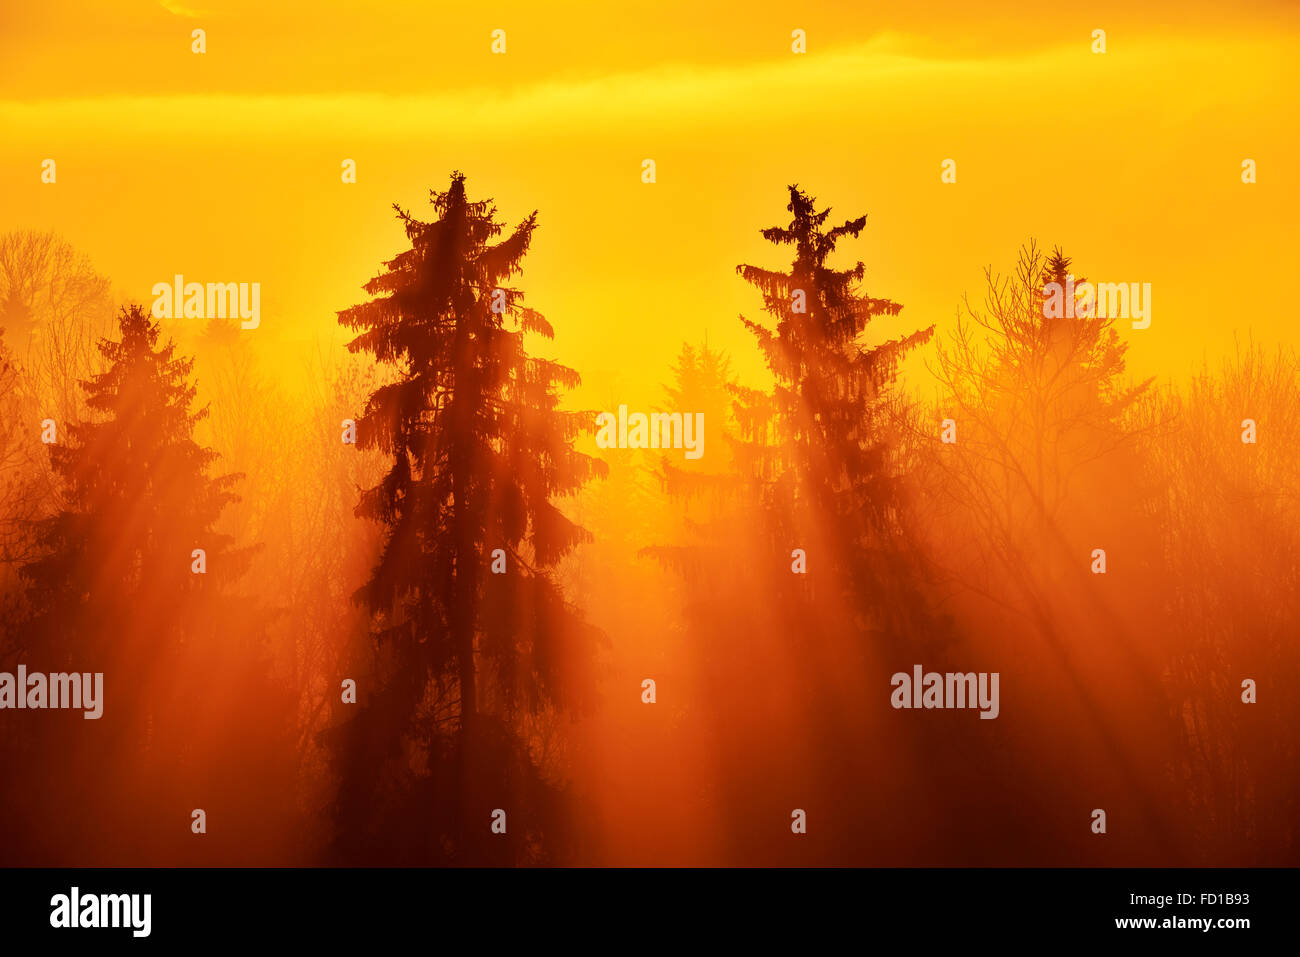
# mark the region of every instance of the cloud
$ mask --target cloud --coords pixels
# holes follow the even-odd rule
[[[169,12],[178,16],[190,18],[194,18],[214,15],[214,11],[202,10],[196,10],[185,6],[172,0],[160,0],[160,5]]]

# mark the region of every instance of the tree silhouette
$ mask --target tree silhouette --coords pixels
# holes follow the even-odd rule
[[[709,347],[707,339],[697,347],[685,342],[672,369],[672,381],[664,387],[668,411],[684,414],[702,413],[707,435],[706,454],[695,460],[663,454],[656,472],[662,489],[679,504],[680,518],[690,527],[695,525],[690,517],[696,499],[706,499],[712,512],[724,500],[734,500],[739,489],[732,456],[732,446],[735,440],[732,407],[735,382],[727,353]],[[672,546],[649,546],[641,551],[669,565],[674,564],[673,554],[682,555],[682,549]],[[703,528],[695,527],[689,530],[704,532]]]
[[[33,526],[38,557],[22,567],[33,612],[26,655],[33,668],[105,673],[104,714],[94,733],[69,736],[77,744],[58,753],[65,777],[104,794],[104,818],[113,826],[83,835],[83,850],[120,839],[131,859],[156,860],[151,854],[177,831],[157,827],[157,816],[189,813],[181,798],[201,779],[206,808],[225,817],[275,819],[274,802],[266,801],[269,777],[251,787],[239,778],[280,738],[273,732],[240,750],[221,743],[221,714],[272,715],[279,702],[261,665],[263,618],[256,604],[231,598],[230,589],[247,568],[253,549],[239,547],[217,527],[239,475],[209,475],[217,454],[194,441],[193,432],[208,410],[193,407],[192,360],[176,356],[174,343],[159,343],[159,328],[139,306],[129,306],[118,317],[119,338],[98,344],[108,368],[83,384],[91,420],[70,423],[49,450],[61,497],[56,511]],[[56,803],[59,788],[51,788],[41,798]],[[70,821],[85,818],[84,811],[69,810]]]
[[[859,291],[866,272],[861,260],[848,269],[835,269],[827,263],[842,238],[857,238],[865,226],[866,215],[826,229],[830,208],[816,210],[815,200],[796,185],[789,186],[790,225],[762,230],[763,237],[776,245],[794,246],[795,257],[787,273],[743,264],[736,271],[762,293],[764,311],[776,322],[774,327],[740,317],[756,339],[775,381],[771,393],[737,387],[736,413],[742,439],[736,445],[741,468],[755,484],[779,543],[818,540],[822,566],[839,570],[842,590],[866,602],[876,617],[891,605],[888,593],[900,587],[902,568],[898,527],[901,487],[891,444],[897,410],[890,388],[905,354],[932,338],[933,325],[898,339],[866,345],[862,337],[874,319],[900,314],[901,304]]]
[[[1115,318],[1095,315],[1049,316],[1044,288],[1051,281],[1064,284],[1072,263],[1059,249],[1047,257],[1032,242],[1021,250],[1014,277],[1000,278],[986,270],[987,291],[983,309],[967,303],[953,333],[939,348],[937,373],[943,388],[946,413],[960,428],[953,455],[941,457],[942,483],[960,502],[965,519],[978,523],[984,570],[1015,571],[1010,580],[1020,590],[1015,604],[1042,625],[1051,585],[1040,577],[1064,555],[1070,565],[1085,541],[1100,540],[1102,524],[1131,522],[1139,504],[1130,500],[1120,509],[1115,496],[1131,491],[1112,482],[1114,474],[1134,473],[1137,434],[1125,418],[1151,383],[1128,384],[1124,378],[1126,348],[1114,328]]]
[[[965,633],[986,650],[1009,643],[1017,652],[1004,668],[1006,682],[1031,680],[1043,688],[1035,718],[1038,728],[1055,728],[1049,747],[1038,730],[1025,729],[1007,754],[1021,768],[1002,777],[1008,792],[988,791],[990,799],[1005,800],[1015,778],[1038,774],[1062,796],[1084,787],[1109,787],[1135,819],[1142,819],[1146,853],[1173,855],[1160,779],[1145,773],[1173,743],[1160,677],[1146,660],[1168,649],[1173,635],[1160,614],[1154,588],[1119,588],[1130,580],[1158,581],[1162,574],[1158,531],[1151,517],[1153,489],[1144,480],[1142,435],[1132,416],[1150,382],[1130,383],[1125,374],[1125,345],[1115,329],[1115,317],[1049,307],[1048,283],[1066,284],[1073,263],[1059,248],[1047,255],[1032,242],[1021,248],[1013,275],[1004,278],[987,269],[983,306],[965,302],[954,331],[939,347],[936,372],[943,391],[937,415],[956,422],[956,443],[941,445],[937,420],[930,423],[932,473],[927,474],[927,510],[935,519],[931,553],[946,572],[957,602],[968,605]],[[1027,832],[1053,833],[1058,802],[1047,802],[1021,822]],[[1111,578],[1100,575],[1096,548],[1109,557]],[[1072,853],[1095,856],[1097,849],[1080,838]],[[1129,702],[1121,715],[1108,708],[1108,697]]]
[[[143,607],[156,608],[165,621],[167,607],[184,607],[183,597],[209,588],[213,578],[235,578],[246,567],[247,553],[234,550],[231,539],[214,528],[224,508],[236,498],[232,488],[239,475],[207,476],[217,454],[196,444],[192,430],[207,414],[206,408],[191,409],[195,391],[188,381],[193,360],[176,357],[174,344],[159,345],[159,328],[139,306],[124,308],[119,319],[121,340],[102,340],[99,349],[110,367],[84,384],[88,407],[98,418],[67,425],[68,441],[50,445],[51,462],[63,483],[65,507],[37,527],[37,542],[46,554],[23,568],[37,602],[65,614],[67,598],[134,615]],[[214,577],[195,575],[191,569],[192,549],[203,547]],[[98,574],[105,566],[116,569],[110,580]]]
[[[794,260],[785,272],[741,264],[736,271],[759,290],[772,324],[741,320],[757,341],[774,381],[770,391],[726,383],[733,400],[731,475],[720,477],[664,463],[663,475],[670,494],[682,501],[713,492],[713,504],[682,523],[684,544],[645,549],[664,564],[684,572],[683,598],[700,660],[701,700],[709,703],[694,720],[714,733],[713,745],[727,763],[720,785],[733,860],[771,862],[770,852],[756,850],[749,836],[802,800],[816,804],[835,822],[836,848],[800,842],[777,857],[790,863],[850,859],[880,841],[864,827],[860,795],[849,800],[845,781],[866,781],[878,773],[868,735],[872,706],[827,682],[827,673],[861,676],[867,656],[898,644],[926,615],[907,546],[902,477],[893,444],[899,410],[892,386],[902,358],[933,335],[929,328],[892,341],[867,342],[871,322],[900,313],[900,304],[863,293],[864,264],[838,270],[829,263],[839,241],[860,235],[865,216],[827,229],[828,210],[816,210],[814,199],[793,185],[789,189],[790,225],[762,231],[773,244],[794,246]],[[680,362],[678,390],[685,390],[700,369]],[[804,737],[820,742],[816,754],[789,744]],[[797,547],[806,561],[798,574],[792,560]],[[735,573],[741,555],[746,574]],[[784,783],[798,781],[798,795]]]
[[[348,349],[368,352],[392,368],[392,380],[374,390],[357,425],[357,445],[391,455],[392,465],[378,485],[364,491],[357,511],[385,528],[386,539],[370,579],[357,595],[374,616],[382,685],[370,693],[334,736],[343,774],[338,804],[339,848],[348,855],[383,853],[386,859],[467,862],[544,856],[543,832],[555,828],[554,792],[528,754],[536,722],[572,701],[564,665],[588,631],[564,600],[547,569],[588,535],[564,516],[551,499],[572,493],[604,467],[572,447],[575,436],[594,427],[594,416],[559,410],[559,391],[580,382],[573,369],[525,353],[524,333],[553,337],[551,326],[506,282],[519,271],[536,225],[535,211],[504,238],[491,201],[469,201],[463,174],[455,173],[446,192],[430,192],[436,220],[423,222],[395,206],[411,245],[364,287],[373,299],[339,313],[340,323],[358,332]],[[490,814],[499,807],[509,815],[505,836],[489,832]],[[400,839],[387,830],[394,807],[409,810]]]
[[[707,437],[706,453],[695,461],[663,454],[654,474],[669,506],[653,533],[659,541],[641,548],[638,555],[651,558],[678,577],[679,604],[688,629],[702,634],[725,635],[737,621],[728,591],[737,583],[731,556],[742,536],[740,531],[752,518],[744,484],[738,476],[729,450],[735,440],[731,409],[735,382],[726,353],[709,347],[706,341],[697,347],[685,342],[672,369],[672,381],[664,386],[669,410],[689,414],[703,412]],[[732,655],[727,642],[714,639],[703,643],[695,652],[724,668]]]

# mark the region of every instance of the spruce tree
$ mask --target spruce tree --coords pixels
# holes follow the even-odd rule
[[[380,483],[362,493],[357,513],[383,525],[385,539],[373,572],[357,596],[374,617],[379,684],[334,737],[342,778],[337,808],[339,849],[346,855],[415,862],[523,859],[544,856],[555,822],[554,791],[530,754],[548,714],[575,702],[565,678],[573,673],[571,646],[591,633],[565,601],[548,569],[588,535],[552,501],[575,491],[604,466],[573,448],[574,437],[592,428],[594,416],[559,409],[561,390],[580,383],[573,369],[526,353],[525,333],[553,338],[553,329],[513,285],[537,223],[536,211],[505,236],[492,202],[467,199],[464,175],[454,173],[447,191],[431,192],[432,221],[421,221],[395,205],[410,245],[364,287],[371,300],[338,313],[341,324],[359,333],[349,344],[351,352],[368,352],[391,370],[391,380],[374,391],[357,423],[357,448],[379,450],[393,461]],[[489,833],[489,814],[508,803],[513,796],[505,837]],[[406,814],[423,823],[398,841],[387,828]]]
[[[218,454],[194,441],[193,430],[207,415],[206,407],[193,409],[195,390],[189,381],[194,360],[176,356],[174,343],[159,344],[160,329],[140,306],[129,306],[119,315],[120,340],[102,340],[98,348],[109,367],[83,384],[92,420],[66,424],[66,440],[50,445],[51,463],[62,484],[63,507],[37,526],[37,541],[44,554],[23,569],[36,603],[62,616],[92,606],[97,616],[149,617],[164,632],[181,627],[172,612],[188,608],[186,597],[209,588],[215,580],[233,581],[247,566],[248,552],[235,550],[230,537],[215,530],[223,509],[237,498],[232,489],[239,475],[208,476]],[[193,549],[203,548],[210,573],[193,573]]]
[[[178,356],[173,342],[160,343],[160,328],[140,306],[128,306],[117,317],[119,338],[99,341],[105,369],[82,383],[89,419],[62,424],[49,452],[60,496],[55,511],[32,527],[38,556],[21,569],[32,611],[25,660],[31,670],[104,673],[103,716],[91,724],[77,713],[55,738],[59,760],[49,769],[56,782],[37,790],[53,806],[66,799],[59,821],[66,834],[69,820],[88,829],[79,839],[86,854],[106,853],[118,841],[114,863],[176,861],[183,829],[159,828],[158,815],[187,816],[197,791],[207,811],[226,820],[273,815],[262,789],[238,780],[245,758],[257,748],[228,741],[233,715],[264,714],[275,697],[259,657],[265,617],[255,605],[232,594],[231,588],[249,566],[253,549],[238,547],[218,526],[239,475],[212,475],[217,453],[197,443],[194,433],[208,408],[194,408],[193,360]],[[236,860],[241,849],[215,842],[206,848],[225,847]],[[95,794],[95,809],[75,802]],[[279,740],[271,727],[261,743]],[[55,730],[62,718],[44,723]]]
[[[639,554],[656,559],[662,566],[682,574],[703,601],[709,601],[717,593],[700,579],[706,565],[720,569],[727,564],[724,556],[729,539],[720,522],[736,507],[742,484],[736,473],[731,449],[735,440],[732,418],[733,391],[736,385],[727,354],[709,346],[706,340],[697,346],[685,341],[672,368],[672,381],[664,386],[667,411],[688,415],[702,413],[706,438],[705,451],[697,461],[683,458],[680,453],[661,453],[654,473],[660,488],[672,502],[672,521],[654,530],[658,543],[641,548]],[[703,610],[691,605],[692,616]]]
[[[1032,241],[1021,247],[1013,273],[1003,276],[986,269],[983,303],[965,302],[957,323],[937,349],[942,415],[957,422],[957,442],[944,445],[933,435],[926,505],[935,522],[930,552],[952,591],[946,600],[962,610],[962,631],[974,645],[996,649],[1014,642],[1017,668],[1037,682],[1041,706],[990,768],[989,807],[1011,800],[1024,776],[1067,753],[1069,763],[1053,770],[1053,802],[1087,788],[1108,788],[1124,801],[1151,847],[1169,839],[1161,811],[1172,798],[1159,778],[1148,774],[1157,754],[1173,754],[1182,715],[1169,719],[1158,670],[1135,666],[1137,648],[1157,659],[1177,638],[1155,587],[1107,588],[1099,556],[1122,562],[1121,581],[1160,582],[1167,574],[1157,521],[1169,504],[1166,492],[1148,484],[1138,407],[1151,381],[1132,382],[1126,370],[1126,344],[1115,327],[1117,317],[1098,315],[1082,297],[1066,309],[1061,297],[1071,275],[1077,287],[1086,281],[1060,247],[1048,254]],[[1053,833],[1051,822],[1025,819],[1026,835]],[[1109,701],[1127,701],[1122,714],[1110,710]]]
[[[683,573],[683,594],[698,649],[701,701],[709,703],[699,722],[713,734],[711,745],[727,769],[719,799],[728,809],[727,824],[741,861],[772,862],[772,851],[757,849],[748,838],[799,800],[815,803],[835,819],[837,853],[843,861],[879,844],[879,835],[860,825],[871,799],[846,789],[845,783],[878,775],[879,727],[873,724],[873,705],[839,690],[841,676],[858,674],[868,684],[877,677],[861,670],[863,661],[922,633],[938,634],[921,599],[905,525],[901,462],[895,446],[897,400],[892,387],[902,357],[933,335],[929,328],[895,341],[869,340],[873,320],[898,315],[901,305],[863,293],[864,264],[841,270],[830,264],[838,242],[861,234],[865,216],[828,229],[829,210],[817,210],[813,199],[794,185],[789,190],[790,225],[762,231],[773,244],[794,246],[794,258],[786,272],[742,264],[737,273],[760,290],[771,324],[741,319],[758,342],[774,382],[769,390],[726,383],[734,402],[728,428],[733,475],[718,477],[664,462],[663,476],[670,495],[682,501],[707,494],[712,500],[681,525],[685,545],[659,546],[645,552]],[[786,745],[792,737],[822,741],[818,754]],[[777,856],[784,863],[809,862],[801,844]],[[702,370],[683,361],[680,390]]]
[[[900,486],[891,433],[895,426],[892,387],[902,358],[933,336],[933,325],[898,339],[866,344],[864,334],[875,319],[899,315],[901,304],[871,296],[860,290],[866,271],[862,261],[842,270],[828,264],[840,240],[857,238],[867,223],[864,215],[827,229],[830,208],[817,210],[814,199],[796,185],[790,185],[787,209],[793,217],[787,226],[763,229],[764,238],[779,246],[793,246],[795,256],[787,272],[740,264],[736,272],[760,291],[772,326],[740,317],[755,337],[775,382],[771,392],[737,387],[735,408],[741,439],[737,444],[738,459],[762,500],[775,540],[788,545],[806,540],[809,528],[819,537],[821,567],[835,569],[840,590],[865,600],[878,613],[905,576],[898,547]]]
[[[986,270],[986,296],[982,309],[967,303],[954,331],[938,349],[938,373],[945,392],[946,413],[962,423],[956,454],[942,458],[945,488],[961,488],[967,513],[984,523],[982,538],[991,550],[986,563],[1017,562],[1024,556],[1039,553],[1024,569],[1038,575],[1051,555],[1062,554],[1069,566],[1079,542],[1063,545],[1061,535],[1097,536],[1100,522],[1132,527],[1133,515],[1121,519],[1116,495],[1133,491],[1131,487],[1115,488],[1111,476],[1136,471],[1134,430],[1128,415],[1150,387],[1150,380],[1133,384],[1126,379],[1126,346],[1115,328],[1116,319],[1082,307],[1059,313],[1049,306],[1048,283],[1083,285],[1085,278],[1071,274],[1071,260],[1059,248],[1047,256],[1032,242],[1021,248],[1014,276],[1001,278]],[[1137,502],[1126,502],[1126,509],[1141,510]]]

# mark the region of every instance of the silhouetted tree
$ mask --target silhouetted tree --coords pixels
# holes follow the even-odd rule
[[[726,383],[733,398],[729,448],[733,474],[720,477],[664,462],[663,474],[670,494],[684,501],[711,491],[715,505],[684,521],[683,544],[646,550],[684,575],[684,597],[701,665],[702,707],[694,721],[715,735],[711,745],[726,767],[719,786],[730,859],[744,861],[860,860],[867,847],[880,849],[880,838],[863,823],[880,810],[844,784],[878,776],[875,709],[844,684],[877,679],[865,669],[867,659],[915,634],[926,617],[910,552],[901,469],[893,442],[902,408],[892,387],[903,356],[932,337],[931,328],[895,340],[868,342],[871,322],[900,313],[901,305],[863,293],[864,264],[838,270],[829,263],[839,241],[860,235],[865,216],[827,229],[828,210],[817,210],[813,198],[793,185],[789,189],[790,225],[763,230],[766,240],[793,247],[794,259],[786,272],[742,264],[736,271],[759,290],[772,324],[741,320],[757,340],[773,379],[770,391]],[[836,835],[834,845],[800,841],[776,853],[756,847],[755,835],[801,802],[815,805]],[[807,738],[820,742],[817,752],[796,745]],[[691,378],[698,369],[685,362],[679,370]]]
[[[1003,278],[986,271],[987,290],[983,309],[967,303],[954,331],[939,348],[937,373],[943,386],[944,415],[957,422],[958,442],[940,458],[944,489],[961,503],[962,516],[980,527],[974,540],[984,552],[977,564],[987,571],[1016,571],[1006,581],[1019,589],[1012,601],[1041,627],[1046,627],[1052,580],[1062,558],[1070,568],[1077,567],[1077,550],[1105,538],[1101,525],[1131,523],[1141,505],[1133,499],[1134,484],[1113,482],[1115,474],[1136,474],[1137,435],[1126,416],[1150,383],[1129,384],[1124,377],[1126,345],[1117,336],[1114,317],[1093,314],[1052,315],[1044,291],[1048,283],[1065,284],[1072,263],[1059,249],[1047,257],[1032,243],[1022,249],[1014,276]]]
[[[1060,248],[1046,255],[1032,242],[1021,249],[1013,275],[1004,277],[987,270],[983,306],[964,303],[955,328],[938,349],[937,373],[942,389],[939,408],[929,425],[931,471],[925,478],[927,510],[934,519],[931,553],[952,586],[947,599],[964,608],[963,632],[985,655],[1002,649],[1004,683],[1033,682],[1040,690],[1031,721],[1013,726],[1017,745],[987,758],[1021,765],[991,776],[987,797],[992,807],[1022,787],[1017,782],[1037,774],[1040,789],[1053,791],[1021,820],[1026,834],[1057,834],[1068,798],[1085,786],[1110,795],[1112,806],[1139,822],[1146,850],[1133,843],[1129,851],[1138,859],[1149,853],[1173,854],[1165,808],[1175,799],[1148,770],[1163,761],[1173,742],[1159,672],[1149,662],[1168,650],[1171,637],[1152,588],[1123,587],[1135,581],[1155,582],[1162,576],[1157,532],[1149,506],[1159,494],[1144,478],[1142,434],[1131,415],[1150,383],[1129,381],[1115,316],[1102,315],[1083,298],[1065,307],[1069,279],[1084,284]],[[1072,834],[1071,853],[1086,859],[1103,852],[1086,832]],[[941,444],[939,423],[944,417],[955,422],[956,442]],[[1111,700],[1127,702],[1122,714],[1108,707]],[[1102,551],[1108,564],[1106,577],[1099,573]]]
[[[827,263],[842,238],[857,238],[866,224],[866,215],[826,229],[830,209],[816,210],[814,199],[794,184],[789,189],[790,225],[765,229],[761,234],[773,244],[794,247],[794,260],[786,273],[744,264],[736,271],[762,293],[764,309],[776,324],[772,327],[740,317],[757,341],[775,382],[771,393],[738,387],[736,409],[742,441],[738,445],[741,468],[756,485],[779,543],[818,540],[820,566],[837,570],[841,589],[867,607],[875,620],[889,608],[907,608],[895,592],[913,572],[906,568],[900,533],[900,477],[892,449],[898,409],[891,388],[905,354],[932,338],[933,326],[896,339],[866,345],[863,335],[874,320],[901,312],[901,304],[860,291],[866,268],[861,261],[844,270]]]
[[[65,730],[57,755],[63,785],[30,791],[53,805],[65,800],[58,828],[82,827],[83,852],[115,847],[113,861],[158,861],[157,850],[178,842],[183,828],[158,827],[159,814],[183,820],[193,806],[182,798],[197,791],[205,810],[227,822],[276,819],[274,765],[283,756],[269,754],[275,731],[238,748],[221,739],[221,725],[233,725],[240,714],[279,719],[278,700],[261,663],[264,618],[254,604],[234,598],[230,590],[249,564],[251,549],[239,548],[217,527],[238,475],[209,475],[217,455],[194,441],[193,431],[207,411],[193,408],[192,360],[176,356],[174,344],[159,344],[159,328],[138,305],[121,310],[118,338],[99,342],[107,370],[83,383],[91,419],[66,424],[48,451],[60,485],[57,511],[34,525],[38,557],[21,568],[33,613],[25,661],[31,669],[104,673],[103,718]],[[200,859],[246,860],[240,847],[218,842],[228,853]],[[94,811],[75,803],[75,795],[96,794]]]
[[[735,381],[727,354],[709,347],[707,339],[697,347],[685,342],[672,369],[672,381],[664,387],[669,411],[687,415],[702,413],[706,438],[699,458],[691,461],[678,454],[662,454],[656,473],[662,490],[673,500],[682,527],[676,530],[677,544],[659,544],[643,548],[640,553],[656,558],[663,566],[690,573],[700,571],[704,547],[725,548],[717,523],[725,503],[734,508],[741,488],[732,457],[735,428],[731,410]],[[703,510],[696,507],[697,500],[705,500]]]
[[[119,320],[121,339],[101,341],[100,350],[110,367],[86,383],[87,405],[97,418],[66,425],[67,439],[50,445],[51,462],[63,483],[64,508],[38,526],[38,542],[47,554],[24,567],[35,598],[42,606],[57,606],[60,615],[72,610],[61,604],[67,598],[102,609],[118,607],[123,615],[137,614],[143,608],[183,608],[185,595],[208,590],[217,578],[237,577],[248,557],[233,550],[230,538],[214,530],[223,509],[236,498],[232,488],[239,476],[207,476],[217,454],[196,444],[191,434],[207,411],[191,408],[195,388],[188,383],[193,361],[175,356],[172,343],[159,345],[159,328],[138,305],[124,309]],[[192,549],[205,548],[211,576],[191,572]],[[110,578],[99,574],[106,565],[116,569]]]
[[[469,201],[463,175],[455,173],[447,191],[431,193],[436,219],[424,223],[395,206],[411,245],[364,287],[374,299],[339,313],[341,324],[360,333],[348,345],[392,367],[392,380],[374,391],[357,423],[357,445],[390,454],[393,464],[379,484],[363,492],[357,512],[384,525],[387,538],[370,579],[357,596],[374,615],[382,685],[365,691],[357,712],[335,735],[342,777],[338,807],[339,847],[346,855],[381,855],[390,860],[470,862],[535,859],[548,853],[544,840],[558,823],[555,793],[529,754],[537,721],[571,701],[564,666],[588,631],[564,600],[547,569],[588,535],[564,516],[551,499],[572,493],[604,467],[571,446],[576,435],[594,428],[594,416],[559,410],[559,390],[579,384],[576,371],[525,352],[524,333],[554,337],[550,326],[507,281],[518,272],[536,225],[535,212],[504,238],[490,201]],[[505,836],[489,832],[490,816],[498,807],[509,814]],[[495,549],[504,551],[505,574],[490,573]]]

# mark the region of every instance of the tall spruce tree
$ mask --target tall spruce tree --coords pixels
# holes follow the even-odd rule
[[[864,800],[844,783],[876,777],[881,732],[871,703],[841,690],[840,677],[855,674],[872,655],[918,637],[939,634],[921,598],[904,515],[903,469],[894,439],[901,430],[893,381],[903,356],[932,337],[930,328],[891,342],[866,333],[874,320],[899,314],[900,304],[863,293],[864,264],[837,270],[829,263],[839,241],[860,235],[865,216],[828,229],[829,210],[817,210],[812,197],[793,185],[789,189],[790,225],[762,230],[767,241],[793,247],[794,258],[786,272],[742,264],[736,271],[761,292],[771,324],[741,319],[757,341],[773,378],[770,391],[727,383],[735,414],[727,429],[734,473],[723,478],[663,463],[667,491],[680,501],[707,494],[710,499],[680,530],[685,543],[645,550],[660,561],[683,572],[683,595],[699,649],[702,725],[711,729],[712,746],[727,769],[719,799],[729,808],[725,825],[742,861],[771,863],[771,850],[756,850],[750,837],[797,799],[781,782],[798,781],[798,799],[815,803],[835,821],[838,860],[852,861],[879,845],[879,833],[861,825]],[[813,858],[799,845],[776,857],[784,863],[806,863]],[[821,740],[819,753],[782,745],[793,737]],[[744,555],[743,573],[738,573],[737,553]]]
[[[475,862],[545,858],[557,824],[556,791],[534,759],[547,714],[572,703],[573,648],[592,634],[568,605],[547,569],[589,535],[553,503],[604,471],[603,464],[573,449],[574,437],[593,428],[593,415],[559,410],[560,391],[580,382],[573,369],[526,353],[525,333],[553,338],[553,329],[508,282],[519,270],[537,222],[535,211],[504,238],[491,201],[469,201],[463,174],[454,173],[447,191],[431,193],[434,221],[421,221],[395,205],[411,245],[364,287],[373,299],[339,313],[341,324],[359,332],[348,348],[369,353],[392,369],[392,381],[374,391],[357,423],[357,445],[393,457],[380,484],[363,492],[357,513],[385,526],[385,541],[372,575],[357,595],[374,617],[380,682],[335,734],[341,781],[337,807],[338,847],[345,857],[402,861]],[[490,814],[507,810],[506,834],[490,833]]]
[[[799,541],[799,526],[820,531],[823,567],[837,568],[843,589],[881,610],[888,591],[901,583],[898,544],[899,479],[893,456],[891,387],[903,356],[932,337],[933,325],[898,339],[866,345],[862,337],[872,321],[901,312],[901,304],[861,292],[866,266],[860,261],[845,270],[827,264],[841,239],[858,237],[866,223],[866,215],[826,229],[830,208],[817,211],[814,199],[796,185],[790,185],[788,210],[793,216],[788,226],[763,229],[762,236],[777,245],[794,247],[794,259],[787,272],[740,264],[736,271],[762,293],[764,310],[774,321],[774,327],[740,317],[755,337],[775,381],[772,393],[738,387],[735,409],[741,438],[736,447],[743,471],[756,483],[776,537],[786,543]]]

